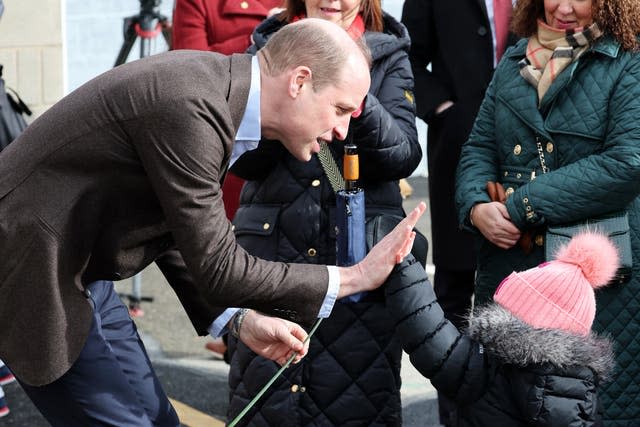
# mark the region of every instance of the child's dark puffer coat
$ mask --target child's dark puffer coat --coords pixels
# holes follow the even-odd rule
[[[609,340],[592,334],[583,338],[560,331],[535,329],[522,322],[498,305],[493,303],[477,310],[470,319],[468,333],[462,334],[445,318],[423,268],[410,257],[398,266],[385,285],[387,307],[397,326],[404,349],[410,356],[412,364],[439,390],[457,401],[459,405],[456,426],[558,426],[600,426],[600,411],[596,389],[599,383],[607,379],[613,367],[613,357]]]

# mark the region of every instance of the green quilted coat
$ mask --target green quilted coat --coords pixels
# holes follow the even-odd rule
[[[505,55],[488,90],[468,141],[463,147],[457,174],[456,200],[461,225],[478,234],[478,265],[476,287],[476,303],[487,302],[502,279],[512,272],[536,266],[544,260],[544,229],[547,225],[567,223],[625,209],[629,212],[633,254],[633,277],[629,283],[608,287],[597,292],[597,313],[594,330],[609,332],[614,339],[617,363],[614,381],[602,387],[605,426],[640,426],[640,197],[640,55],[624,51],[612,38],[604,37],[558,76],[539,105],[535,89],[520,76],[518,62],[525,56],[526,40],[521,41]],[[534,250],[527,256],[519,247],[503,250],[491,244],[469,222],[468,214],[473,204],[490,201],[486,192],[486,181],[502,182],[508,193],[507,208],[513,222],[521,230],[534,230]],[[540,141],[549,173],[542,174],[536,141]]]

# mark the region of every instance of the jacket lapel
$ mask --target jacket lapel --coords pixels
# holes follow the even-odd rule
[[[228,99],[228,103],[230,110],[236,134],[244,113],[247,104],[250,87],[251,77],[251,60],[252,56],[248,54],[233,54],[230,58],[230,71],[231,81]]]
[[[548,132],[545,129],[543,117],[538,107],[538,101],[536,89],[528,83],[520,76],[519,69],[519,61],[524,57],[527,41],[523,40],[513,49],[507,53],[508,61],[504,66],[510,68],[501,70],[501,76],[517,76],[514,78],[504,78],[498,83],[500,88],[497,92],[497,97],[504,104],[536,133],[550,139]]]
[[[579,62],[580,61],[574,61],[564,70],[558,75],[544,95],[540,103],[540,111],[546,115],[550,106],[559,93],[568,83],[570,81]]]

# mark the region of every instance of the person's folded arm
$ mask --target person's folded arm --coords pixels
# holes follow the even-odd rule
[[[422,153],[417,133],[413,86],[413,78],[407,54],[403,51],[398,51],[388,59],[380,85],[375,93],[369,93],[365,99],[362,111],[358,117],[352,119],[348,137],[359,149],[361,179],[372,181],[388,181],[408,177],[418,165],[422,157]]]

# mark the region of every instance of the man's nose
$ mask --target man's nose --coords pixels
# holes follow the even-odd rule
[[[334,127],[333,132],[335,137],[340,140],[344,140],[346,138],[348,131],[350,119],[350,116],[347,116],[347,117],[339,122],[337,126]]]

